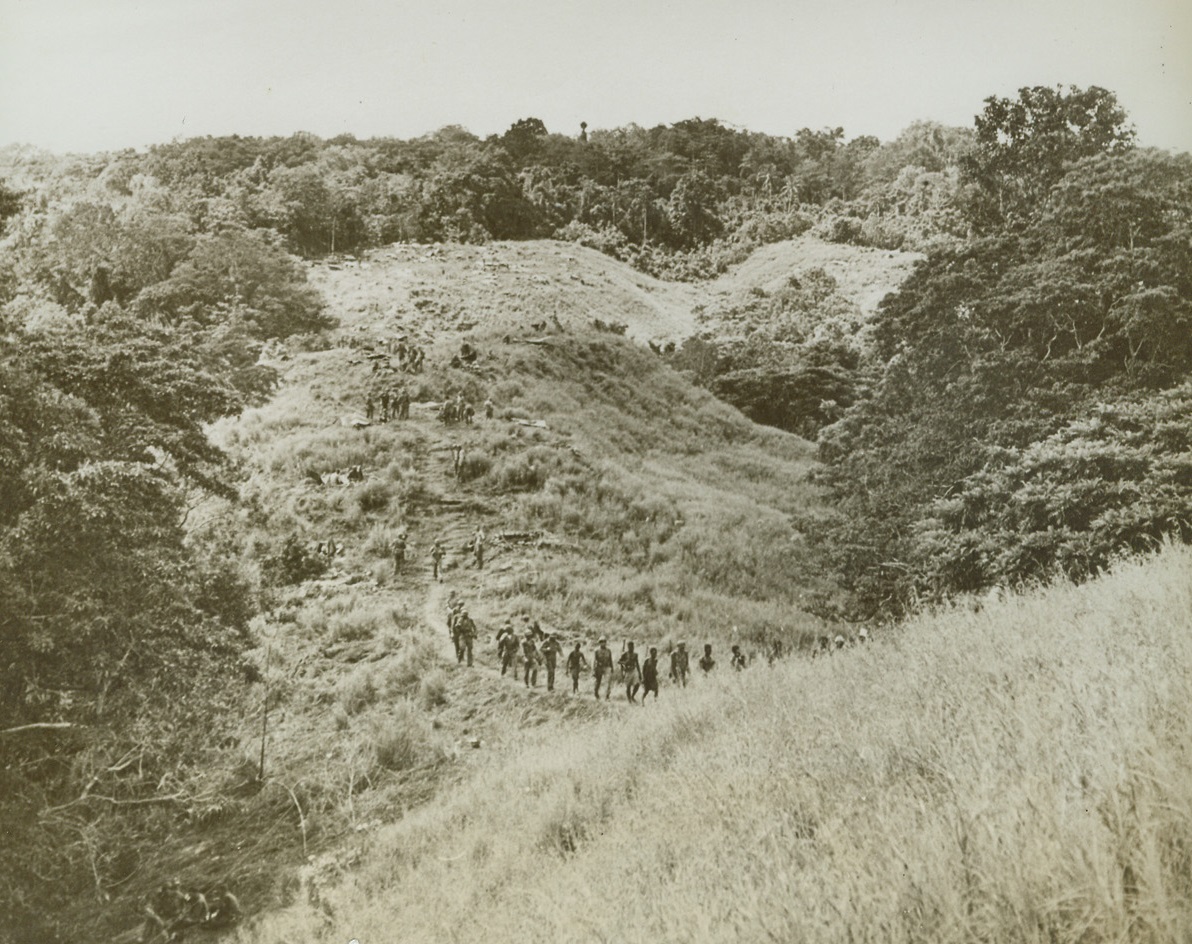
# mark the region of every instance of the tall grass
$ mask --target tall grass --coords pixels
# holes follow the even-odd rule
[[[961,608],[924,617],[862,649],[712,679],[681,692],[666,688],[660,701],[570,735],[554,732],[374,836],[364,867],[324,899],[333,905],[330,919],[299,905],[240,933],[241,942],[365,940],[458,941],[792,941],[1037,942],[1186,941],[1192,939],[1192,611],[1192,551],[1171,548],[1153,562],[1125,564],[1104,581],[1010,599],[975,612]]]

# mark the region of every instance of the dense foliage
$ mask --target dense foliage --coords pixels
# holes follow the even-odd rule
[[[53,940],[47,921],[57,905],[81,893],[104,898],[128,873],[121,854],[129,829],[146,837],[141,804],[186,800],[185,772],[233,718],[248,623],[256,610],[256,578],[236,528],[237,471],[208,438],[206,425],[272,390],[276,374],[258,358],[266,341],[319,331],[326,323],[320,299],[274,233],[195,213],[197,204],[146,177],[122,178],[118,162],[48,164],[46,177],[21,193],[6,187],[0,195],[0,575],[0,830],[7,837],[0,861],[0,925]],[[196,529],[190,516],[203,503],[222,509],[228,520]]]
[[[978,147],[966,162],[963,183],[974,234],[962,244],[937,248],[883,308],[877,321],[869,391],[821,440],[842,517],[823,537],[825,550],[868,606],[905,606],[915,598],[1066,574],[1077,579],[1100,571],[1116,552],[1152,546],[1166,534],[1192,537],[1192,485],[1186,453],[1191,424],[1186,388],[1192,369],[1192,157],[1128,148],[1131,134],[1113,96],[1101,90],[1024,89],[1016,102],[992,98],[978,121]]]
[[[171,212],[151,225],[143,217],[115,220],[99,200],[85,201],[58,226],[64,231],[104,225],[106,246],[124,245],[137,261],[125,260],[109,275],[116,298],[127,296],[153,266],[167,266],[187,245],[181,237],[188,227],[211,233],[232,225],[280,233],[288,249],[307,257],[360,250],[397,241],[427,242],[556,237],[590,244],[655,274],[680,278],[709,277],[762,243],[790,237],[817,223],[829,237],[886,246],[917,245],[955,230],[956,168],[972,137],[963,130],[920,122],[890,145],[866,135],[846,141],[843,129],[799,130],[793,137],[765,136],[696,117],[667,126],[584,131],[576,137],[549,132],[538,118],[517,120],[506,133],[482,139],[454,126],[414,140],[335,138],[326,141],[305,133],[286,138],[197,138],[80,162],[64,175],[60,166],[25,156],[16,162],[20,177],[76,186],[90,176],[106,195],[142,203],[149,194]],[[69,288],[80,293],[79,264],[98,261],[95,253],[79,250],[61,275],[76,275]]]

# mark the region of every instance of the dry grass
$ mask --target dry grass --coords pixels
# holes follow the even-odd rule
[[[363,867],[324,897],[330,917],[299,905],[240,933],[242,942],[369,940],[454,941],[1032,941],[1045,942],[1188,941],[1192,934],[1192,552],[1171,548],[1155,561],[1127,564],[1101,582],[926,616],[865,648],[721,678],[680,693],[668,688],[659,703],[569,735],[554,732],[374,836]]]

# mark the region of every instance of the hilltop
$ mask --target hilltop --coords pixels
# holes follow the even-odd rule
[[[347,261],[316,264],[311,269],[311,281],[323,291],[344,330],[369,332],[400,331],[468,332],[476,328],[496,334],[512,331],[532,332],[534,323],[571,328],[590,327],[595,320],[624,328],[625,335],[638,341],[681,342],[700,330],[699,310],[714,300],[728,300],[757,291],[773,291],[807,270],[821,269],[834,278],[841,295],[871,317],[880,301],[908,275],[919,254],[825,242],[809,235],[761,247],[715,280],[696,284],[659,280],[584,245],[554,241],[496,242],[481,246],[401,244],[369,251]]]

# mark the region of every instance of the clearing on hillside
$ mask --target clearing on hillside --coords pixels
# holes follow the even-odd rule
[[[311,269],[312,282],[323,290],[343,327],[348,330],[466,332],[480,326],[496,333],[531,329],[535,325],[576,329],[598,320],[611,325],[624,325],[628,336],[639,341],[680,342],[698,330],[696,309],[712,299],[740,295],[752,289],[773,290],[801,271],[820,267],[835,279],[842,294],[869,316],[883,297],[899,285],[920,255],[829,243],[805,236],[764,247],[711,283],[663,282],[585,246],[554,241],[498,242],[482,246],[400,244],[369,252],[358,260],[320,264]]]

